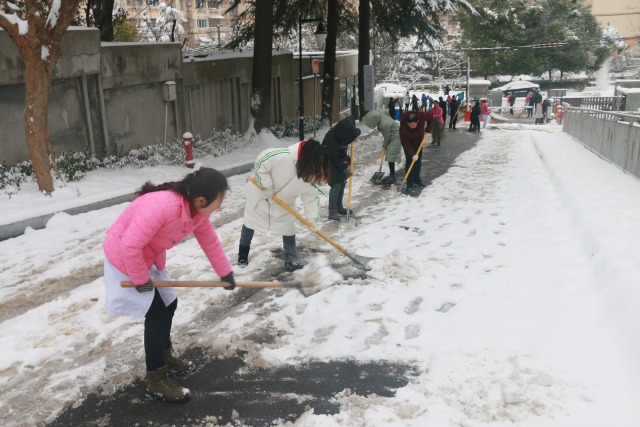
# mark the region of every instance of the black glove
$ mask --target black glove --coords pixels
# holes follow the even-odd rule
[[[235,281],[233,274],[233,272],[232,272],[226,276],[222,277],[221,276],[221,281],[226,282],[230,284],[230,285],[223,288],[226,290],[230,290],[228,291],[234,290],[236,286]]]
[[[149,281],[144,284],[140,285],[136,285],[136,290],[140,293],[144,292],[153,291],[154,287],[153,281],[150,279]]]

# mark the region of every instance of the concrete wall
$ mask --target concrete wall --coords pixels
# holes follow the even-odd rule
[[[186,130],[208,138],[212,129],[232,125],[240,132],[247,131],[250,121],[251,87],[253,52],[217,52],[206,55],[184,56],[179,43],[100,43],[98,29],[72,27],[62,39],[62,55],[57,64],[49,99],[50,133],[57,152],[87,150],[100,156],[108,149],[128,150],[140,146],[162,143],[166,137],[167,141],[180,137]],[[19,51],[5,32],[0,31],[0,158],[10,166],[29,158],[24,133],[24,65]],[[296,117],[299,100],[297,84],[298,69],[291,52],[274,51],[272,67],[271,124],[280,123],[283,117]],[[357,75],[357,54],[338,55],[336,69],[339,79]],[[165,103],[161,92],[165,81],[176,81],[177,101]],[[313,82],[305,83],[305,114],[313,114]],[[321,82],[317,79],[317,108],[320,115]],[[337,80],[333,103],[339,106],[339,85]],[[335,108],[333,122],[339,119],[339,109]]]
[[[91,137],[95,140],[100,137],[102,129],[99,117],[98,86],[98,77],[100,70],[100,48],[99,31],[94,28],[73,27],[64,36],[61,41],[62,54],[56,65],[49,100],[49,116],[50,134],[57,153],[65,150],[80,151],[92,148]],[[25,72],[21,54],[6,32],[0,30],[0,160],[4,160],[11,165],[29,158],[25,137],[24,118],[25,101],[24,84]],[[89,133],[88,117],[91,117],[92,125]]]

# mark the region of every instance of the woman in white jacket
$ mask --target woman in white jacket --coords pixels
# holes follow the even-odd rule
[[[290,271],[303,267],[296,257],[295,230],[295,218],[271,198],[274,194],[290,207],[295,210],[295,201],[298,196],[302,198],[306,220],[315,224],[320,216],[320,205],[319,194],[322,193],[317,186],[328,182],[330,175],[329,161],[324,149],[318,141],[312,139],[297,143],[287,148],[268,149],[260,153],[254,166],[253,178],[265,189],[262,191],[251,182],[247,183],[244,190],[246,201],[243,224],[239,247],[238,263],[242,268],[248,264],[248,256],[254,231],[282,236],[285,255],[285,268]]]

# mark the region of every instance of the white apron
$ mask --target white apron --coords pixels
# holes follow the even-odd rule
[[[109,262],[105,255],[104,263],[105,304],[107,314],[114,316],[125,315],[132,317],[139,322],[143,320],[151,305],[154,297],[155,291],[145,292],[140,293],[134,288],[121,288],[121,281],[131,281],[130,277],[121,272]],[[157,289],[166,307],[169,305],[178,297],[173,287],[160,287],[155,289]],[[149,272],[151,279],[159,281],[172,281],[166,268],[159,271],[154,263]]]

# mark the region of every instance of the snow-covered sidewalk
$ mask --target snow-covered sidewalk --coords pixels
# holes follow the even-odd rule
[[[223,305],[231,297],[224,290],[179,289],[180,307],[173,322],[176,349],[199,346],[222,358],[245,352],[245,362],[259,366],[302,363],[314,359],[391,360],[415,365],[418,375],[391,398],[340,393],[341,412],[333,416],[304,413],[296,426],[493,425],[544,426],[635,426],[639,418],[640,334],[638,330],[640,294],[640,183],[602,160],[554,127],[535,129],[511,125],[484,132],[476,147],[462,154],[452,168],[414,199],[372,186],[367,180],[378,169],[379,136],[363,141],[355,149],[372,154],[371,163],[356,174],[353,204],[363,223],[357,228],[325,224],[327,233],[358,254],[380,257],[364,279],[352,279],[306,299],[297,292],[266,291],[269,301],[257,308],[247,303],[233,315],[211,325],[196,322],[210,305]],[[74,405],[100,385],[108,393],[144,374],[141,339],[142,325],[127,318],[115,318],[105,315],[103,281],[99,273],[103,232],[126,206],[122,205],[73,217],[57,215],[46,228],[0,243],[0,307],[17,302],[32,288],[46,289],[52,282],[64,289],[58,297],[0,324],[0,418],[9,426],[32,424],[54,417],[66,406]],[[235,264],[246,175],[233,177],[224,210],[211,215],[226,251]],[[189,239],[169,252],[168,263],[173,279],[200,280],[216,278],[195,240]],[[233,267],[240,280],[259,279],[280,263],[270,250],[280,247],[278,239],[257,235],[247,270]],[[341,256],[300,227],[299,240],[303,246],[326,250],[332,262],[342,261]],[[61,279],[78,274],[98,278],[74,289]],[[272,343],[257,344],[248,338],[258,328],[276,337]],[[377,193],[375,203],[363,203]]]

